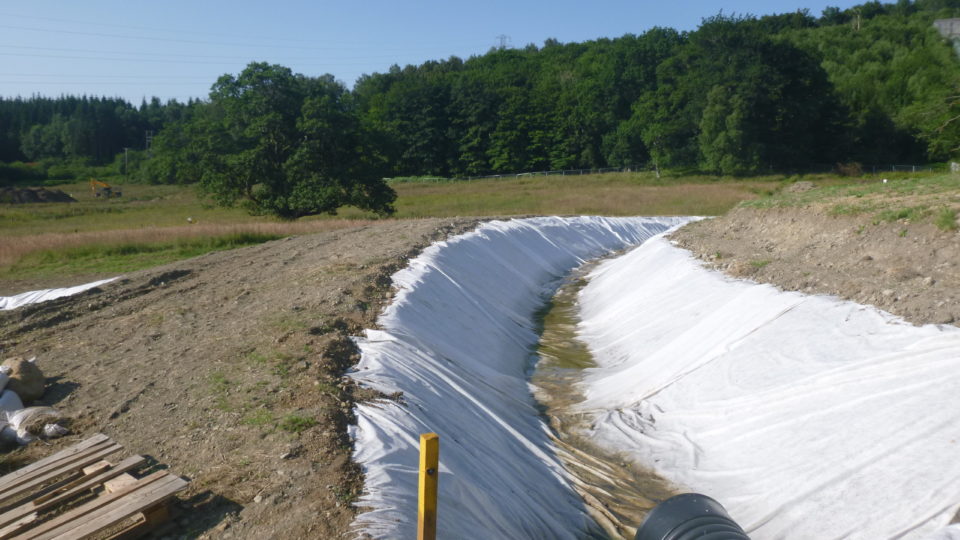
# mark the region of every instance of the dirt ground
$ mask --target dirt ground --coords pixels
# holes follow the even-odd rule
[[[384,301],[389,298],[390,275],[431,242],[473,228],[475,220],[429,219],[398,221],[280,240],[238,250],[216,253],[136,273],[80,295],[0,313],[0,357],[36,356],[49,381],[43,403],[56,407],[69,418],[72,435],[49,444],[39,443],[4,455],[0,467],[8,471],[101,431],[133,453],[146,455],[190,481],[190,489],[176,501],[174,519],[155,536],[175,538],[339,538],[347,531],[355,512],[351,504],[362,488],[361,470],[350,461],[351,445],[346,431],[354,401],[371,397],[341,376],[358,358],[350,337],[372,327]]]
[[[910,223],[906,220],[878,224],[870,215],[850,216],[834,216],[822,204],[804,207],[763,209],[737,208],[724,216],[691,224],[670,236],[681,246],[690,250],[710,266],[736,277],[775,285],[782,289],[830,295],[877,307],[897,315],[914,324],[959,324],[960,317],[960,231],[942,231],[930,223]]]
[[[351,504],[362,488],[361,471],[349,460],[351,448],[346,431],[354,401],[373,397],[341,378],[358,357],[349,337],[373,326],[383,302],[390,300],[389,276],[428,243],[473,228],[477,220],[430,219],[398,221],[280,240],[249,248],[213,254],[125,276],[121,280],[70,298],[0,313],[0,357],[36,356],[50,383],[44,402],[61,410],[71,421],[73,435],[47,446],[41,443],[4,455],[0,468],[9,470],[98,432],[107,433],[131,452],[147,455],[191,481],[189,490],[176,501],[174,520],[156,536],[176,538],[339,538],[347,531],[355,511]],[[694,223],[671,236],[710,265],[737,277],[772,283],[784,289],[839,296],[879,307],[915,323],[960,323],[960,232],[939,230],[934,225],[899,222],[874,224],[868,216],[835,216],[815,205],[801,208],[765,209],[738,208],[724,217]],[[5,283],[3,289],[24,285]]]

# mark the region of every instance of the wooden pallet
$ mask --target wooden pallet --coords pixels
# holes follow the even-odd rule
[[[95,537],[110,538],[137,538],[169,518],[168,499],[187,486],[187,481],[161,470],[138,479],[129,473],[145,465],[146,460],[141,456],[132,456],[115,463],[103,459],[121,450],[121,446],[102,433],[0,478],[0,539],[79,539]],[[65,510],[70,505],[91,492],[98,494],[91,500]]]

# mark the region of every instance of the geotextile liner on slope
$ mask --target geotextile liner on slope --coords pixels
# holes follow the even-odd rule
[[[960,538],[956,526],[944,529],[960,506],[960,329],[952,326],[914,326],[874,308],[827,297],[780,291],[771,286],[733,280],[701,267],[691,255],[659,237],[594,269],[579,297],[582,318],[578,334],[588,345],[598,366],[587,371],[580,389],[587,400],[577,407],[593,420],[585,435],[608,449],[623,452],[635,462],[682,488],[698,491],[719,500],[755,540],[770,538],[925,538]]]
[[[686,221],[690,218],[539,218],[485,223],[473,232],[431,246],[392,278],[399,293],[377,321],[382,330],[371,330],[358,343],[363,357],[350,376],[387,394],[402,393],[397,400],[382,400],[357,405],[357,426],[351,429],[355,442],[354,458],[363,466],[366,479],[365,492],[356,505],[369,510],[357,516],[356,531],[380,538],[411,538],[416,536],[418,434],[431,431],[440,434],[438,531],[441,538],[576,538],[594,527],[553,450],[527,382],[534,347],[538,340],[534,314],[548,301],[559,279],[587,260],[640,243]]]
[[[0,310],[10,310],[18,308],[25,305],[42,302],[68,296],[75,295],[101,285],[102,285],[118,279],[115,277],[71,287],[30,291],[7,297],[0,297]]]

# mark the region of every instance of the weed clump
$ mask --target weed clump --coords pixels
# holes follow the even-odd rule
[[[279,422],[278,427],[283,430],[292,433],[299,433],[308,429],[316,425],[317,423],[316,419],[301,416],[294,414],[290,414],[286,416]]]
[[[958,229],[957,219],[957,212],[950,208],[943,208],[935,215],[934,223],[938,228],[944,231],[953,231]]]
[[[891,222],[903,220],[917,221],[924,217],[929,212],[926,208],[918,206],[916,207],[902,208],[883,211],[876,215],[880,221]]]

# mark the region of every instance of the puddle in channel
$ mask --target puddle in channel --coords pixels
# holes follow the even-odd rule
[[[586,533],[589,538],[632,539],[640,522],[649,510],[659,502],[673,495],[664,481],[654,474],[640,470],[618,455],[600,449],[584,436],[590,420],[573,411],[573,406],[583,400],[576,386],[582,379],[584,369],[595,365],[587,346],[575,338],[578,320],[577,295],[586,283],[585,277],[597,263],[590,263],[576,270],[563,281],[552,299],[537,316],[542,328],[541,338],[535,354],[535,365],[531,378],[535,397],[541,408],[541,412],[551,429],[551,436],[566,469],[574,478],[574,487],[584,500],[591,515],[605,533],[601,535]]]

